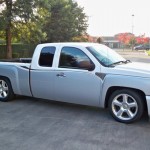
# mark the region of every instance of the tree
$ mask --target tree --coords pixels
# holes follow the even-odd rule
[[[17,21],[15,22],[14,27],[13,34],[14,32],[14,37],[18,39],[18,41],[20,41],[24,43],[30,43],[34,44],[41,43],[41,42],[46,40],[46,36],[47,36],[46,32],[43,31],[43,26],[47,19],[51,14],[48,10],[50,10],[51,6],[51,1],[49,0],[32,0],[32,7],[28,6],[27,4],[21,3],[21,6],[18,2],[18,4],[20,8],[19,10],[22,10],[22,8],[24,8],[23,11],[19,12],[22,13],[22,14],[19,21]],[[25,12],[30,12],[29,14],[28,14]],[[30,10],[25,10],[28,9]],[[31,16],[30,13],[32,14]],[[22,18],[22,21],[20,21],[21,20]],[[15,34],[16,33],[18,34]]]
[[[148,44],[150,40],[150,38],[149,37],[139,36],[137,37],[136,38],[136,43],[139,44]]]
[[[0,31],[6,32],[5,33],[6,44],[7,54],[7,58],[12,58],[12,46],[11,48],[12,34],[14,38],[15,37],[14,33],[20,33],[16,31],[19,31],[24,28],[26,28],[28,27],[28,30],[35,25],[34,22],[35,21],[37,16],[36,14],[36,10],[37,6],[40,6],[40,4],[44,3],[44,0],[25,0],[27,1],[19,0],[1,0],[0,3],[0,7],[2,8],[0,12]],[[31,30],[30,33],[33,33]],[[17,36],[19,36],[18,34]]]
[[[103,39],[100,37],[97,39],[97,43],[103,43]]]
[[[83,8],[79,7],[77,3],[72,0],[25,0],[27,1],[19,0],[0,0],[0,32],[5,34],[6,43],[7,47],[7,58],[12,58],[12,49],[11,44],[12,40],[24,42],[22,43],[30,43],[53,42],[72,41],[76,38],[74,37],[79,37],[85,34],[86,33],[87,25],[87,18],[85,14],[84,12],[83,14]]]
[[[40,43],[44,40],[46,39],[46,33],[42,32],[41,27],[42,26],[38,23],[29,21],[30,22],[24,23],[26,24],[21,23],[17,22],[19,23],[16,23],[12,32],[12,33],[14,36],[13,35],[13,40],[16,39],[17,39],[18,42],[20,42],[28,44],[32,43],[33,44]]]
[[[51,9],[50,11],[51,15],[47,17],[47,19],[44,26],[43,31],[47,33],[47,42],[56,42],[73,41],[74,36],[75,37],[78,37],[84,34],[85,34],[87,27],[87,20],[86,16],[83,12],[83,8],[79,7],[77,3],[72,1],[73,0],[56,0],[51,3]]]
[[[12,35],[12,22],[17,18],[16,14],[18,8],[16,6],[18,5],[16,5],[18,1],[14,0],[2,0],[0,4],[2,5],[0,6],[4,9],[0,12],[1,19],[0,26],[2,26],[5,32],[6,41],[7,57],[8,58],[12,58],[12,49],[11,45]],[[17,9],[15,9],[16,7]]]
[[[125,46],[128,46],[133,47],[133,44],[134,46],[136,42],[134,34],[130,33],[126,32],[128,33],[120,33],[116,35],[115,35],[120,42]]]
[[[12,17],[13,1],[11,0],[3,0],[0,2],[1,6],[1,7],[5,7],[6,9],[1,11],[0,14],[0,23],[1,29],[4,28],[5,28],[6,43],[7,47],[6,46],[7,52],[7,58],[11,58],[12,57],[12,53],[11,40],[11,27]]]
[[[88,42],[88,37],[85,35],[81,36],[73,37],[72,40],[74,42]]]

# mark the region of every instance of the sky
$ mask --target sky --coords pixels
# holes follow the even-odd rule
[[[133,33],[137,36],[145,34],[145,36],[149,36],[150,38],[150,0],[74,0],[80,5],[78,6],[84,7],[84,14],[85,12],[89,19],[88,23],[89,25],[87,32],[88,33],[93,36],[112,36],[118,33],[131,32],[132,34],[132,30],[133,28]],[[132,29],[132,25],[134,26]]]

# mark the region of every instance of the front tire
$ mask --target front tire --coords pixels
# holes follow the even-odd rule
[[[12,100],[14,97],[14,93],[12,89],[11,83],[10,82],[7,78],[1,77],[0,78],[0,101],[5,102]]]
[[[136,92],[137,91],[126,89],[122,89],[124,90],[117,90],[110,96],[108,105],[110,113],[113,117],[116,120],[123,123],[131,123],[140,119],[143,113],[144,109],[144,101],[143,103],[141,95]]]

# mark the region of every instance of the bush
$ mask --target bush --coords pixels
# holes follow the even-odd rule
[[[25,58],[32,57],[34,50],[36,46],[37,45],[32,45],[28,44],[30,45],[24,44],[12,44],[13,53],[12,56],[14,58],[20,58],[18,57]],[[2,59],[6,58],[6,45],[0,45],[0,59]]]
[[[150,56],[150,50],[149,50],[145,52],[149,55],[147,56]]]
[[[19,53],[13,53],[12,56],[14,58],[19,58]]]

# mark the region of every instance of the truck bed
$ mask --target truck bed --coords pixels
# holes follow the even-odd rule
[[[7,60],[9,59],[4,59],[0,60],[0,65],[5,65],[18,66],[25,67],[29,68],[31,64],[31,60],[33,59],[29,58],[19,58],[17,59],[11,59]]]
[[[18,58],[14,59],[1,59],[0,62],[8,62],[21,63],[31,63],[32,59],[33,58]]]

